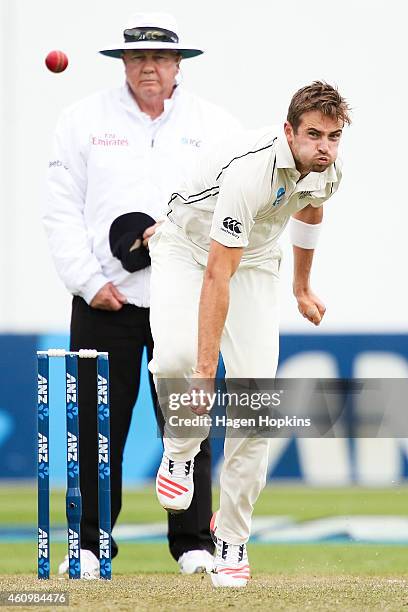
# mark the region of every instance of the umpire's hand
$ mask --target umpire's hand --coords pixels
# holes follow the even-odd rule
[[[164,222],[161,220],[157,222],[152,226],[148,227],[143,234],[143,244],[147,249],[148,247],[148,242],[150,238],[155,232],[157,228]]]
[[[100,289],[91,301],[90,305],[92,308],[105,310],[112,311],[116,311],[120,310],[127,301],[126,297],[110,282],[109,282]]]

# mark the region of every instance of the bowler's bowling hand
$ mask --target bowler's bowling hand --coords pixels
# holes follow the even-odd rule
[[[214,379],[206,377],[198,372],[194,372],[190,381],[189,390],[186,392],[190,394],[190,407],[193,413],[199,416],[209,413],[213,405],[214,389]]]
[[[295,296],[297,300],[299,312],[307,319],[316,326],[320,324],[327,308],[324,305],[317,296],[315,296],[310,290],[299,294]]]

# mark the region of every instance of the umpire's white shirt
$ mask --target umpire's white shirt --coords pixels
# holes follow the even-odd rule
[[[240,126],[233,117],[218,107],[191,94],[178,85],[171,99],[165,101],[165,109],[161,116],[153,120],[139,109],[126,85],[120,88],[104,91],[93,95],[65,110],[60,119],[56,130],[54,158],[50,160],[48,177],[49,195],[44,221],[52,254],[58,273],[68,290],[73,294],[81,296],[89,303],[102,286],[111,280],[127,298],[129,303],[144,307],[149,306],[150,267],[132,274],[124,270],[119,260],[112,256],[108,238],[110,227],[114,219],[123,214],[136,211],[144,212],[156,219],[162,215],[171,194],[191,168],[200,150],[237,130]]]
[[[319,208],[337,189],[341,179],[341,165],[339,160],[322,173],[311,172],[301,180],[283,130],[274,126],[260,130],[240,132],[217,147],[210,155],[203,155],[192,175],[172,197],[169,203],[168,218],[182,229],[192,245],[196,259],[205,264],[211,238],[228,247],[245,247],[240,266],[253,266],[280,256],[277,240],[287,224],[289,217],[309,204]]]

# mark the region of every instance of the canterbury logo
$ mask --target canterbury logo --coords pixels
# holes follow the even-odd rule
[[[226,217],[223,221],[223,227],[227,229],[236,234],[238,234],[242,233],[241,227],[239,226],[242,226],[242,223],[230,217]]]

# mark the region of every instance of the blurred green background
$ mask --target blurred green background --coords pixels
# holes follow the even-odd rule
[[[295,573],[376,575],[399,575],[407,572],[408,562],[408,546],[401,544],[367,544],[343,540],[326,542],[275,544],[254,542],[249,544],[249,555],[254,574],[263,572],[280,574]],[[286,516],[301,522],[332,516],[383,516],[385,525],[388,517],[406,517],[408,504],[408,487],[396,486],[392,488],[318,488],[288,485],[284,486],[268,486],[263,492],[257,504],[254,517]],[[0,538],[0,574],[36,573],[36,550],[35,531],[37,506],[35,486],[2,486],[0,490],[0,529],[4,536],[5,527],[32,527],[32,537],[23,541]],[[158,540],[124,541],[119,542],[120,552],[113,564],[113,571],[117,574],[129,574],[149,572],[178,572],[178,566],[169,554],[165,537]],[[166,522],[166,514],[156,501],[153,486],[136,489],[125,489],[123,507],[118,525],[136,525]],[[51,491],[51,526],[65,528],[65,493],[63,489]],[[67,546],[65,542],[53,542],[51,546],[52,573],[55,573],[66,552]],[[214,508],[217,507],[218,491],[214,490]]]

